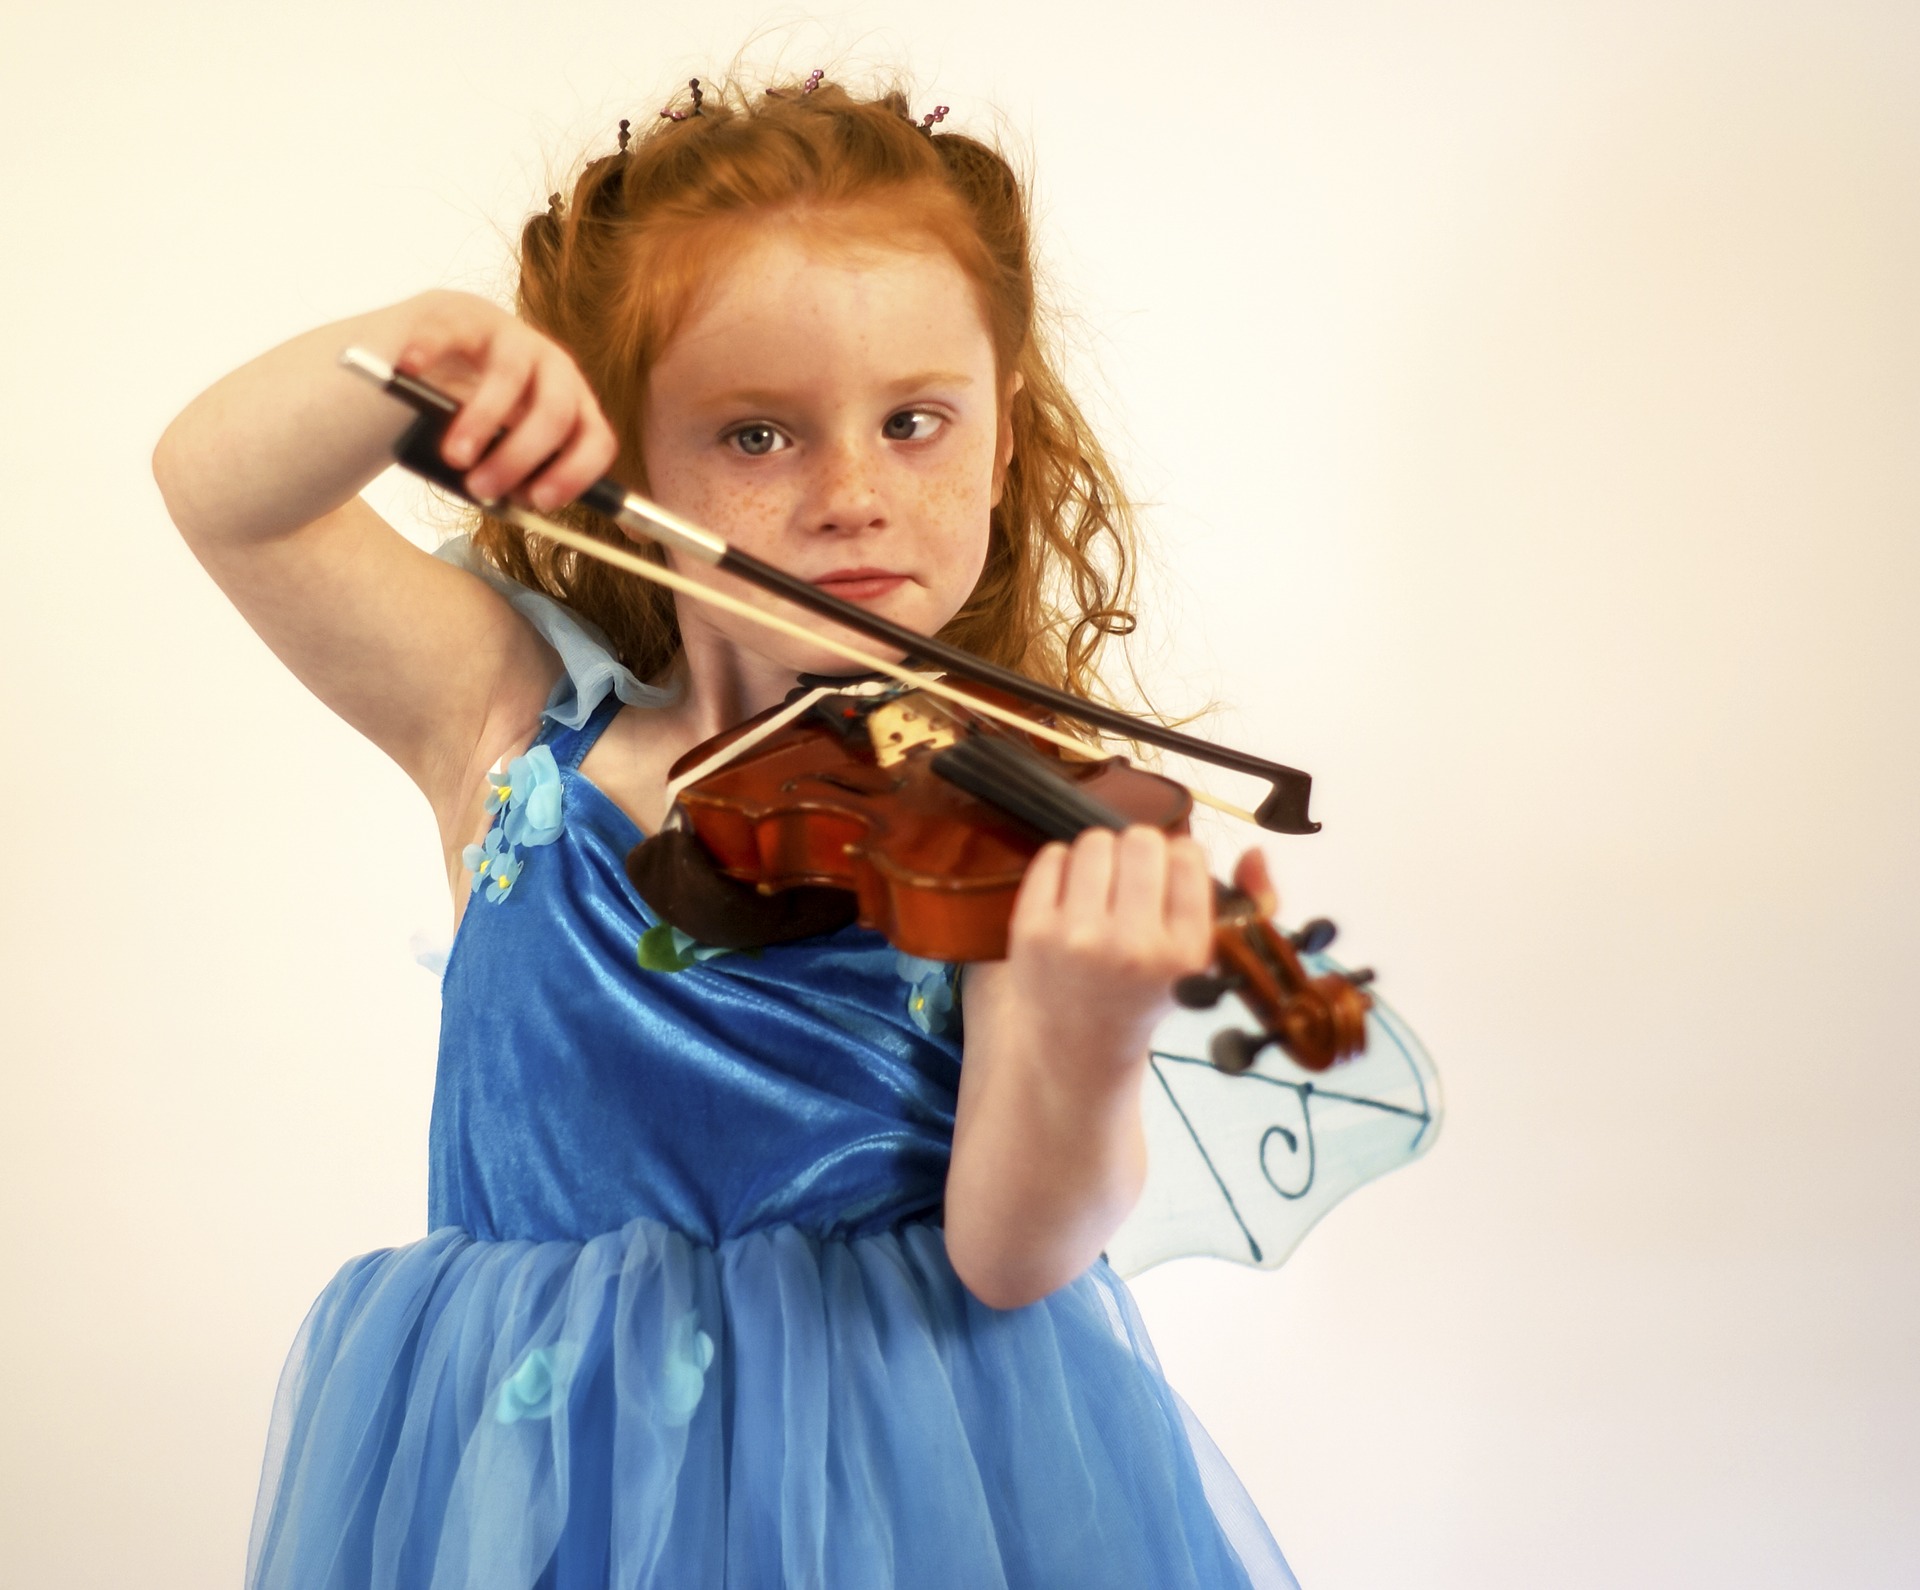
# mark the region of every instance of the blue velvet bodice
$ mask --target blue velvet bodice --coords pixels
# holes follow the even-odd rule
[[[430,1134],[429,1227],[458,1226],[480,1238],[586,1239],[646,1216],[710,1246],[768,1226],[793,1225],[822,1236],[855,1236],[938,1215],[950,1151],[960,1058],[956,1013],[928,995],[929,964],[900,957],[878,934],[859,928],[758,952],[708,952],[679,940],[681,970],[648,970],[640,941],[658,923],[625,876],[624,855],[642,836],[635,823],[577,768],[622,703],[609,694],[577,730],[548,719],[541,736],[559,772],[559,833],[549,841],[519,847],[520,871],[502,897],[471,896],[444,973],[442,1030]]]

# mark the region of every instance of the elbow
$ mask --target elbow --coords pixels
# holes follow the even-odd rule
[[[983,1256],[975,1253],[963,1243],[957,1244],[948,1236],[948,1257],[956,1276],[971,1296],[984,1305],[998,1311],[1009,1311],[1025,1307],[1050,1295],[1076,1277],[1044,1274],[1030,1266],[1024,1267],[1010,1261],[1007,1255]]]
[[[991,1277],[973,1280],[956,1270],[967,1291],[975,1300],[996,1311],[1012,1311],[1026,1307],[1051,1294],[1055,1287],[1022,1286],[1009,1278]]]
[[[169,516],[184,535],[188,534],[186,493],[177,434],[178,420],[158,438],[151,459],[152,475]]]
[[[217,539],[220,526],[214,518],[220,493],[209,489],[217,484],[217,459],[208,454],[191,405],[167,426],[155,443],[150,462],[152,475],[170,520],[198,557],[202,546]]]

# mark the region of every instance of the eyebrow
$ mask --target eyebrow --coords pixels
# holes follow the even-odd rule
[[[973,377],[957,372],[935,370],[919,373],[890,384],[887,390],[901,392],[930,387],[968,387],[974,384]]]
[[[966,388],[976,384],[973,377],[957,372],[936,370],[916,373],[885,384],[884,390],[891,394],[901,394],[931,388]],[[793,393],[765,388],[746,387],[715,393],[699,401],[706,405],[725,407],[744,406],[748,407],[775,406],[792,399]]]

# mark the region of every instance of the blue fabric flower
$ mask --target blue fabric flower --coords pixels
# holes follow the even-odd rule
[[[523,861],[509,849],[491,861],[491,876],[487,884],[487,898],[489,902],[498,904],[506,898],[523,869]]]
[[[714,1345],[710,1336],[698,1328],[698,1313],[689,1312],[677,1318],[669,1329],[663,1372],[661,1395],[662,1417],[667,1424],[674,1426],[684,1425],[690,1420],[703,1394],[706,1372],[714,1358]]]
[[[494,1411],[496,1420],[503,1424],[550,1417],[557,1404],[563,1402],[579,1355],[578,1348],[566,1343],[531,1349],[502,1384],[496,1397]]]
[[[497,799],[507,807],[503,830],[510,845],[536,847],[552,843],[563,830],[562,791],[559,771],[550,748],[542,743],[510,761],[503,781],[490,773],[489,807]]]
[[[901,953],[897,956],[896,968],[900,976],[910,985],[907,1006],[910,1017],[922,1031],[931,1035],[948,1034],[959,1026],[959,1012],[955,997],[956,968],[948,963],[930,960]]]
[[[558,766],[548,745],[538,745],[510,761],[505,772],[489,771],[486,811],[506,814],[479,845],[468,845],[463,852],[463,862],[471,873],[470,890],[476,892],[486,885],[488,901],[498,904],[508,897],[525,864],[514,847],[552,844],[564,828],[562,788]]]
[[[495,867],[501,863],[511,859],[511,851],[503,853],[505,839],[497,827],[487,834],[483,845],[467,845],[463,851],[463,863],[473,875],[470,881],[470,892],[477,892],[489,881]]]

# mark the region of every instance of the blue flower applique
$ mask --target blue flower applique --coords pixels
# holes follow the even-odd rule
[[[509,845],[535,847],[552,843],[563,830],[562,794],[559,770],[550,748],[543,743],[510,761],[503,781],[495,782],[497,775],[490,775],[489,809],[499,810],[496,800],[507,809],[504,826]]]
[[[646,930],[638,941],[637,958],[642,970],[669,973],[682,972],[701,962],[734,952],[725,947],[704,945],[671,924],[662,922]]]
[[[557,1404],[563,1403],[579,1356],[579,1349],[571,1344],[560,1343],[553,1346],[530,1349],[502,1384],[495,1399],[494,1412],[497,1423],[510,1424],[525,1420],[550,1418]]]
[[[497,827],[487,834],[483,844],[466,846],[463,851],[463,862],[472,875],[470,882],[470,892],[477,892],[490,881],[496,865],[510,859],[510,853],[503,853],[504,837]]]
[[[466,846],[462,860],[473,875],[469,887],[476,892],[485,884],[489,901],[498,905],[508,897],[525,864],[516,851],[516,846],[537,847],[552,843],[564,828],[562,789],[559,770],[549,746],[538,745],[510,761],[505,771],[489,771],[486,811],[505,815],[488,834],[483,844]]]
[[[661,1390],[661,1411],[664,1421],[671,1426],[684,1425],[690,1420],[703,1395],[706,1373],[713,1360],[715,1351],[711,1337],[698,1327],[698,1313],[689,1311],[675,1320],[669,1330],[663,1367]]]
[[[907,1009],[916,1026],[929,1035],[944,1035],[958,1031],[961,1013],[956,998],[958,968],[950,963],[935,961],[900,953],[895,960],[898,974],[909,986]]]
[[[509,849],[505,853],[495,858],[491,866],[491,874],[487,884],[486,896],[489,902],[498,904],[506,898],[523,870],[523,861]]]

